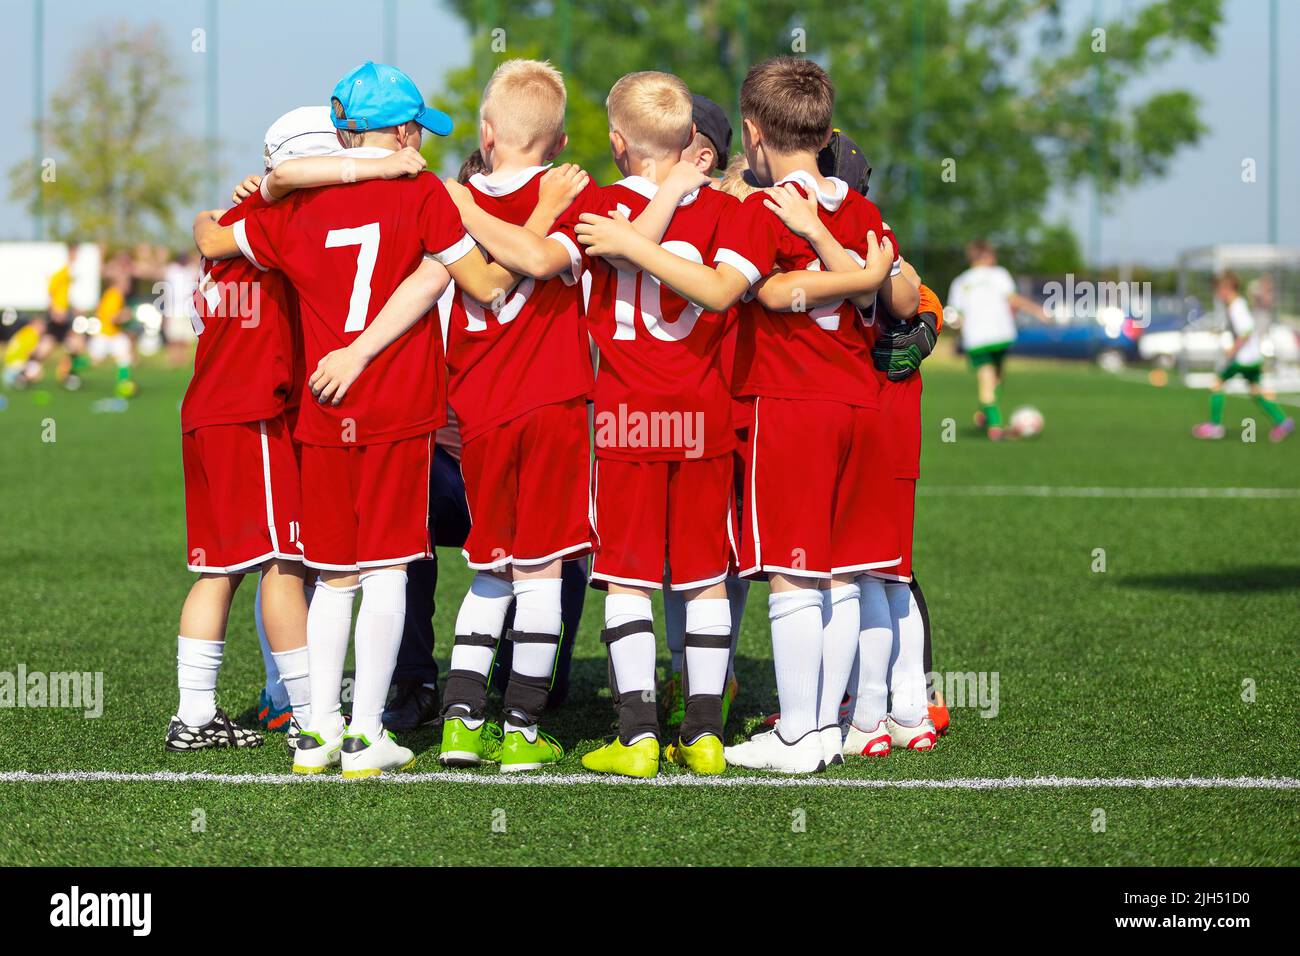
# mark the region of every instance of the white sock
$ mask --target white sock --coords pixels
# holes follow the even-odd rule
[[[504,627],[504,621],[515,595],[510,582],[496,575],[479,572],[475,576],[459,610],[455,630],[456,634],[465,635],[476,633],[492,635],[499,639]],[[457,645],[453,646],[450,664],[450,670],[472,671],[487,677],[496,651],[493,647]]]
[[[628,635],[608,645],[619,694],[637,694],[655,688],[656,640],[653,633],[645,632]],[[611,628],[637,621],[653,621],[653,614],[650,597],[631,594],[608,594],[605,600],[605,628]]]
[[[292,707],[293,716],[300,728],[308,727],[310,723],[309,651],[305,643],[302,647],[282,652],[273,652],[274,661],[282,688],[286,695],[288,704]]]
[[[718,648],[687,645],[685,651],[689,680],[689,691],[691,695],[721,696],[726,684],[730,654],[730,641],[727,646]],[[697,598],[686,603],[686,635],[701,635],[730,638],[732,632],[731,609],[729,601],[725,598],[706,599]]]
[[[915,724],[928,715],[927,681],[924,665],[924,627],[919,609],[908,582],[889,582],[885,585],[893,626],[893,641],[889,674],[890,712],[895,720],[910,726]]]
[[[818,727],[839,725],[839,711],[858,652],[860,622],[859,589],[856,584],[834,586],[824,592],[822,669],[820,697],[818,707]]]
[[[191,727],[203,727],[214,718],[216,711],[216,683],[222,661],[224,642],[193,639],[178,635],[177,670],[179,701],[177,715],[184,724]]]
[[[854,703],[853,723],[862,730],[872,730],[886,715],[888,694],[887,681],[889,660],[893,637],[890,609],[882,580],[868,575],[858,577],[860,609],[859,653],[857,694]]]
[[[357,620],[355,644],[356,673],[352,716],[349,726],[349,733],[366,736],[373,743],[382,731],[382,714],[396,664],[405,620],[407,575],[404,570],[384,569],[361,574],[360,579],[362,598]]]
[[[823,636],[821,590],[814,588],[801,588],[789,591],[771,593],[769,597],[769,615],[771,623],[773,654],[781,715],[780,726],[782,739],[792,743],[816,728],[818,692]]]
[[[311,714],[310,730],[326,737],[336,737],[342,732],[341,699],[342,681],[352,623],[352,608],[358,585],[337,588],[318,580],[308,612],[307,625]]]
[[[282,710],[290,704],[289,698],[281,682],[281,676],[276,663],[266,633],[262,613],[261,577],[260,574],[254,600],[254,619],[264,664],[265,678],[265,687],[273,705],[277,710]]]
[[[513,587],[516,603],[513,629],[523,632],[556,635],[556,643],[530,642],[518,642],[514,644],[512,666],[513,672],[532,677],[550,677],[553,673],[559,637],[562,629],[561,600],[562,579],[558,578],[536,578],[515,581]]]

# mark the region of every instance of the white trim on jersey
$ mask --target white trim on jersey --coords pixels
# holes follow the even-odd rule
[[[828,212],[834,213],[847,197],[849,185],[844,181],[835,177],[823,177],[832,184],[833,192],[829,194],[822,192],[816,178],[810,173],[804,170],[795,170],[781,180],[775,183],[773,187],[778,187],[786,183],[797,183],[815,196],[819,204]]]
[[[576,244],[566,234],[559,232],[552,232],[546,238],[560,243],[568,251],[570,268],[568,272],[560,272],[559,276],[565,284],[570,286],[578,282],[581,275],[582,255]]]
[[[620,180],[612,185],[622,186],[650,200],[656,196],[660,187],[652,181],[639,175],[632,175]],[[697,199],[702,187],[697,187],[679,201],[678,208],[689,205]]]
[[[246,219],[241,219],[232,226],[233,237],[243,256],[260,271],[269,271],[256,258],[248,241],[246,230]]]
[[[476,243],[472,235],[466,233],[459,241],[439,252],[433,253],[432,257],[446,266],[453,264],[476,248]]]
[[[719,248],[714,257],[714,262],[727,264],[741,273],[752,286],[762,279],[762,275],[756,267],[743,256],[733,250],[725,248]]]
[[[470,177],[469,184],[482,193],[495,197],[511,194],[521,188],[533,179],[538,173],[543,173],[552,167],[551,163],[525,168],[499,182],[492,182],[489,174],[479,172]]]

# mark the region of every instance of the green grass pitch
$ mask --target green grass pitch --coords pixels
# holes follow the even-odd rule
[[[1004,407],[1031,402],[1046,415],[1046,432],[1033,442],[988,444],[971,427],[974,377],[952,363],[927,369],[923,471],[915,560],[935,621],[936,670],[998,674],[997,716],[955,708],[952,731],[931,755],[902,753],[831,769],[818,783],[866,781],[888,786],[789,786],[776,777],[729,786],[668,786],[578,781],[579,755],[607,734],[611,718],[598,630],[601,601],[590,597],[576,648],[571,702],[547,724],[569,750],[555,782],[503,785],[492,770],[460,780],[360,784],[15,778],[14,772],[89,771],[284,774],[290,762],[278,736],[260,751],[167,755],[161,737],[175,705],[175,625],[186,589],[178,412],[186,374],[150,366],[140,371],[141,392],[125,413],[93,413],[92,403],[110,394],[110,372],[92,372],[82,393],[10,393],[0,423],[0,671],[99,671],[105,680],[102,718],[56,709],[0,709],[0,864],[1122,864],[1299,864],[1300,791],[1292,788],[1011,787],[1010,778],[1293,778],[1300,761],[1294,718],[1300,675],[1300,497],[1199,498],[1152,494],[1151,489],[1300,487],[1300,438],[1278,446],[1236,440],[1239,420],[1259,413],[1245,399],[1228,399],[1229,440],[1196,444],[1188,429],[1205,414],[1205,395],[1175,387],[1159,389],[1077,366],[1011,364]],[[736,736],[776,703],[766,631],[766,587],[752,590],[738,662],[742,690],[728,732]],[[256,698],[261,672],[247,585],[236,601],[218,699],[233,715],[247,713]],[[448,637],[468,576],[458,553],[443,551],[437,630]],[[414,735],[418,772],[437,772],[434,735]],[[1042,496],[970,494],[971,486],[1043,486]],[[1071,497],[1060,489],[1096,487],[1147,491]],[[1003,781],[1003,786],[935,788],[926,781]],[[671,767],[659,782],[683,782]]]

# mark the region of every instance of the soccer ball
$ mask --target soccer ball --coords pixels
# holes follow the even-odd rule
[[[1041,433],[1044,426],[1044,418],[1040,411],[1031,406],[1022,406],[1014,411],[1011,416],[1009,422],[1011,433],[1020,438],[1031,438]]]

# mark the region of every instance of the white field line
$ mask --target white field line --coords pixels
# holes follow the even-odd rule
[[[783,777],[666,775],[647,780],[587,774],[531,774],[511,775],[446,771],[392,774],[374,778],[367,782],[403,785],[449,783],[488,786],[588,786],[709,787],[816,788],[874,790],[1005,790],[1036,789],[1209,789],[1300,790],[1300,779],[1289,777],[1062,777],[1054,776],[888,780],[815,776]],[[164,771],[137,773],[106,771],[76,771],[42,772],[12,771],[0,773],[0,784],[96,783],[101,782],[182,784],[205,783],[270,785],[352,783],[335,774],[304,776],[289,774],[246,774]]]
[[[918,484],[918,493],[926,496],[984,497],[1090,498],[1151,499],[1300,499],[1300,488],[1220,487],[1077,487],[1042,485],[978,485],[964,486],[928,485],[923,481]]]

